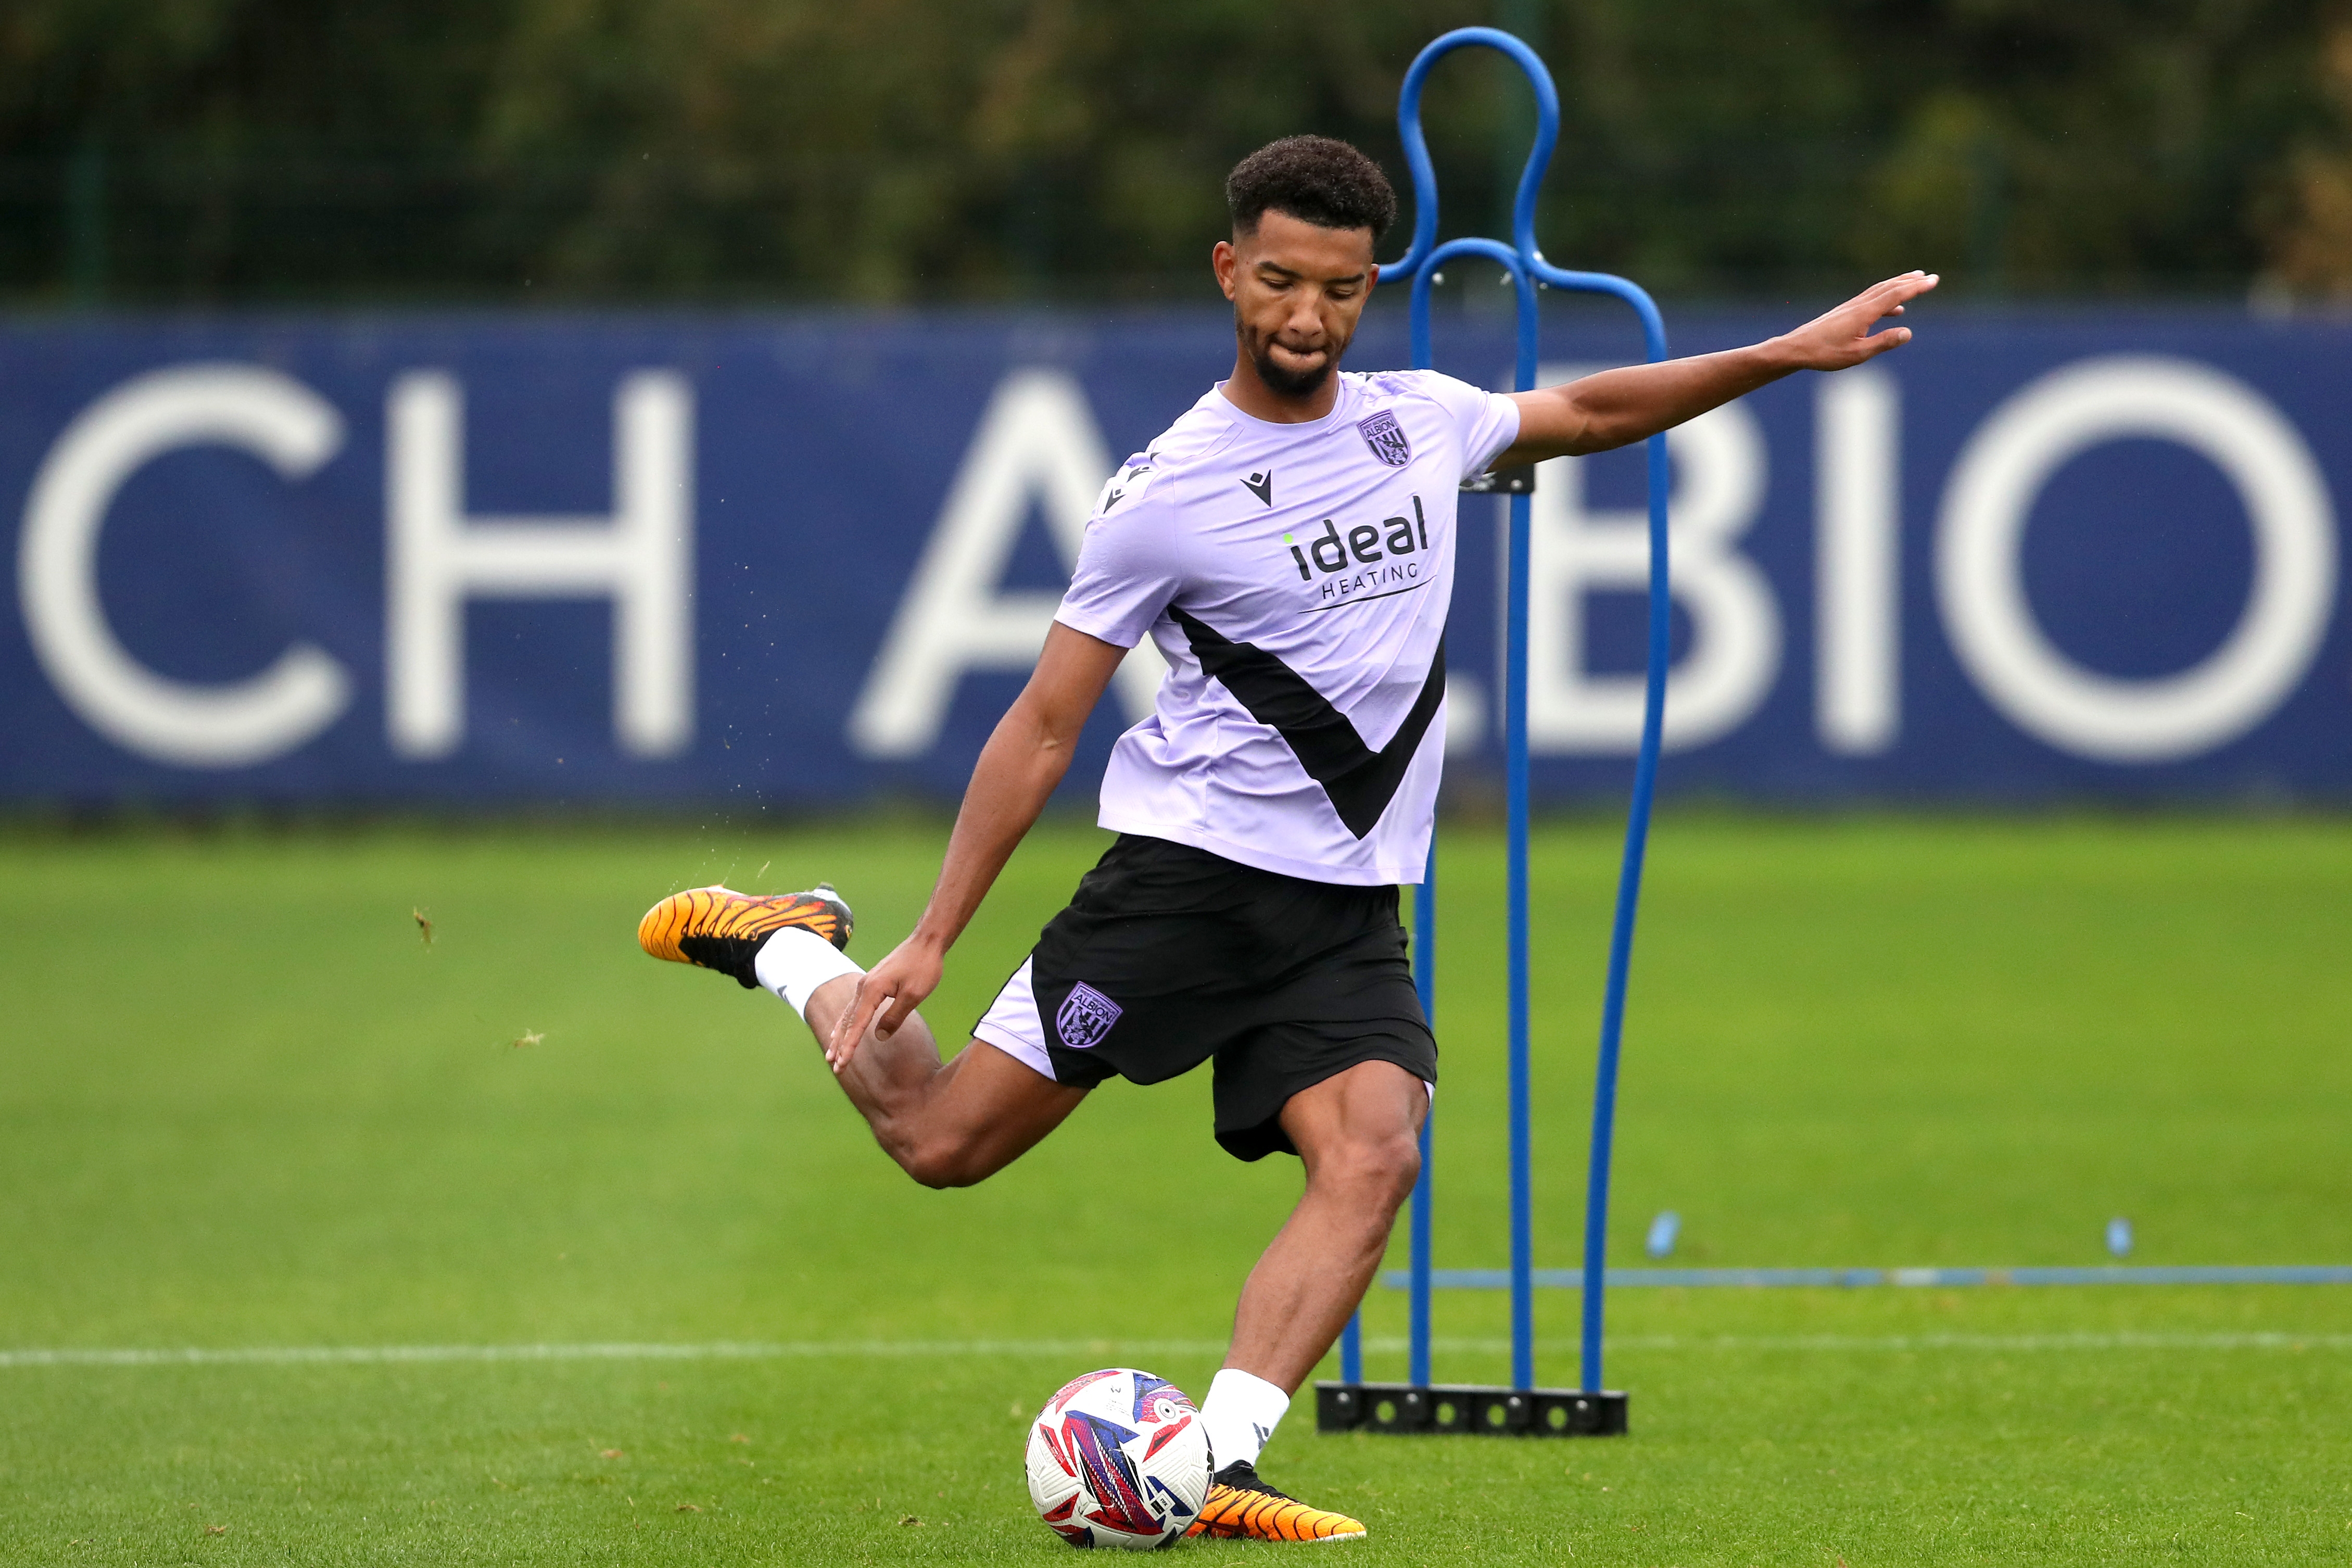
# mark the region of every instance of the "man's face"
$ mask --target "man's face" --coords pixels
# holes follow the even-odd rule
[[[1217,244],[1212,259],[1222,289],[1234,305],[1239,344],[1267,388],[1282,397],[1305,398],[1318,391],[1335,369],[1351,340],[1377,274],[1370,228],[1339,229],[1321,227],[1277,210],[1264,212],[1255,231]]]

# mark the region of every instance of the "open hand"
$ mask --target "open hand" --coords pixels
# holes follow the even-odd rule
[[[1780,343],[1800,367],[1822,371],[1843,370],[1910,341],[1910,328],[1897,325],[1873,336],[1873,329],[1885,319],[1903,316],[1906,302],[1937,287],[1938,275],[1915,270],[1880,283],[1813,321],[1784,335]]]
[[[910,938],[858,979],[849,1007],[839,1017],[824,1043],[825,1058],[836,1076],[846,1068],[871,1022],[877,1038],[889,1039],[935,989],[943,973],[943,956],[928,943]]]

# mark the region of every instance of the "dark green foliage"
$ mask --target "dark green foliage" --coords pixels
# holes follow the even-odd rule
[[[625,5],[615,0],[18,0],[0,14],[0,291],[21,300],[614,300],[1198,297],[1204,248],[1222,228],[1219,182],[1239,156],[1276,136],[1311,131],[1355,140],[1402,177],[1392,123],[1397,81],[1420,45],[1450,26],[1496,21],[1528,34],[1560,79],[1568,130],[1548,191],[1543,233],[1555,258],[1630,271],[1675,294],[1822,293],[1918,264],[1978,294],[2242,290],[2271,258],[2299,287],[2323,287],[2349,122],[2324,88],[2324,0],[681,0]],[[1492,58],[1448,64],[1431,91],[1432,131],[1457,229],[1495,227],[1525,142],[1526,100]]]

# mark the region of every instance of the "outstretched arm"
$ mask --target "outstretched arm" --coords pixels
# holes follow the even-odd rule
[[[913,932],[859,981],[852,1004],[839,1018],[825,1045],[826,1058],[837,1074],[847,1064],[878,1009],[882,1011],[876,1033],[886,1039],[898,1029],[940,982],[945,956],[1064,775],[1083,725],[1128,650],[1055,622],[1028,685],[993,730],[967,787],[938,881]]]
[[[1905,303],[1937,286],[1937,276],[1916,271],[1886,280],[1802,327],[1769,341],[1736,350],[1602,372],[1561,385],[1511,395],[1520,412],[1520,437],[1493,465],[1498,468],[1620,447],[1686,421],[1800,369],[1834,371],[1853,366],[1910,341],[1910,328],[1899,325],[1872,335],[1880,321],[1903,315]]]

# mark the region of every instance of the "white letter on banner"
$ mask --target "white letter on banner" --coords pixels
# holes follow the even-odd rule
[[[1880,754],[1892,747],[1900,725],[1899,390],[1891,375],[1870,366],[1820,378],[1816,406],[1816,728],[1826,750],[1848,755]]]
[[[667,372],[635,372],[618,384],[614,399],[614,516],[472,517],[465,514],[462,390],[449,374],[419,371],[397,378],[388,399],[386,466],[388,521],[387,725],[394,752],[415,760],[445,756],[457,750],[464,731],[463,610],[467,600],[609,597],[614,602],[614,724],[622,750],[637,756],[674,755],[687,747],[693,731],[693,395],[684,377]]]
[[[1758,516],[1766,479],[1766,447],[1752,412],[1734,403],[1696,418],[1667,436],[1675,473],[1669,512],[1671,592],[1690,616],[1694,637],[1686,658],[1669,673],[1663,743],[1673,750],[1701,745],[1736,729],[1760,705],[1779,669],[1781,629],[1776,602],[1761,572],[1735,548]],[[1551,753],[1632,752],[1639,746],[1643,697],[1641,675],[1593,677],[1585,671],[1584,603],[1596,591],[1643,591],[1649,556],[1645,510],[1592,510],[1585,505],[1580,460],[1560,458],[1544,463],[1531,506],[1528,727],[1531,748]],[[1546,367],[1542,383],[1574,378],[1575,367]]]
[[[300,746],[334,721],[349,701],[350,683],[342,666],[312,644],[287,647],[267,670],[241,681],[201,686],[167,679],[141,665],[116,638],[105,617],[97,580],[97,550],[107,510],[117,489],[134,471],[164,451],[194,445],[229,445],[262,457],[289,480],[302,479],[326,462],[341,444],[342,421],[333,407],[304,384],[275,371],[247,365],[198,364],[152,371],[114,388],[80,414],[51,447],[31,487],[20,543],[18,587],[28,636],[44,669],[66,702],[91,727],[128,750],[162,762],[194,767],[236,767],[261,763]]]
[[[1008,592],[998,587],[1034,499],[1066,565],[1073,567],[1110,463],[1081,388],[1064,372],[1030,368],[1010,372],[992,394],[849,721],[848,737],[858,753],[877,759],[919,756],[935,743],[960,679],[972,670],[1027,671],[1034,665],[1061,595],[1046,591]],[[1166,666],[1148,637],[1124,659],[1115,679],[1123,707],[1135,718],[1149,714]]]
[[[2273,405],[2247,384],[2198,362],[2158,356],[2110,356],[2079,362],[2047,374],[1999,405],[1969,439],[1948,480],[1939,526],[1937,582],[1942,617],[1962,664],[1992,704],[2023,730],[2063,752],[2113,763],[2157,763],[2200,755],[2243,734],[2270,714],[2301,679],[2317,651],[2334,607],[2336,529],[2326,484],[2301,435]],[[2252,592],[2238,624],[2220,648],[2190,669],[2158,679],[2121,679],[2080,668],[2052,644],[2035,622],[2021,580],[2019,552],[2032,503],[2053,474],[2081,452],[2106,441],[2135,437],[2173,440],[2207,457],[2229,478],[2245,507],[2254,546]]]

